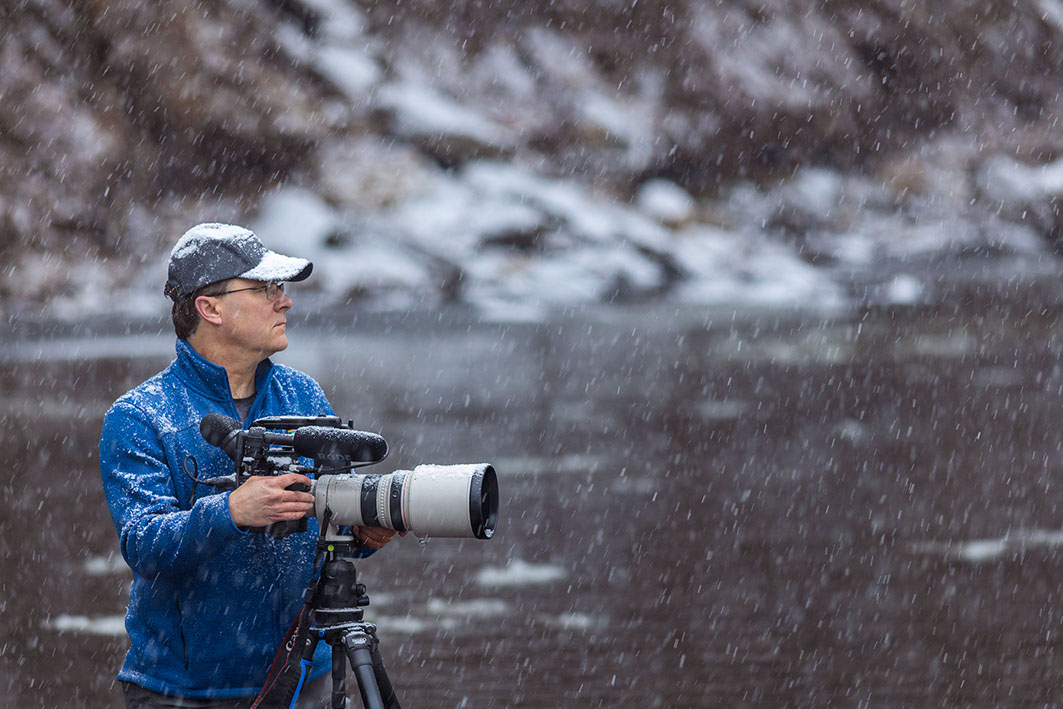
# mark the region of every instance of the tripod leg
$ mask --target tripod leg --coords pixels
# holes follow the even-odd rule
[[[332,647],[332,670],[331,674],[333,682],[333,686],[331,698],[331,705],[332,709],[346,709],[345,670],[346,672],[345,656],[341,649],[337,644]]]
[[[374,672],[372,654],[370,648],[372,644],[372,638],[363,631],[356,631],[348,634],[344,639],[347,655],[358,683],[360,692],[365,709],[385,709]]]
[[[374,642],[371,649],[371,654],[374,674],[378,685],[383,703],[386,709],[401,709],[401,708],[384,666],[381,654],[379,651],[378,643]]]

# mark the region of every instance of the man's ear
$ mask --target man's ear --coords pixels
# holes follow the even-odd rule
[[[196,298],[195,307],[198,314],[202,319],[215,325],[220,325],[222,321],[221,313],[217,306],[217,304],[212,297],[206,296],[200,296]]]

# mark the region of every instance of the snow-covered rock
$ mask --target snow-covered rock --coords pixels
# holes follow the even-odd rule
[[[398,137],[415,142],[428,152],[446,164],[460,164],[472,159],[504,154],[512,151],[516,145],[516,137],[507,129],[476,109],[441,93],[432,87],[413,83],[393,83],[379,88],[374,97],[374,105],[377,112],[384,120],[390,133]]]
[[[652,179],[640,186],[636,198],[636,204],[641,211],[668,226],[679,226],[693,217],[695,202],[689,193],[681,187],[670,181],[661,179]]]

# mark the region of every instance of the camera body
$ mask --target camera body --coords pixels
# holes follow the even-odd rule
[[[390,451],[384,437],[353,428],[352,421],[345,424],[336,416],[299,417],[277,416],[257,419],[245,430],[237,420],[218,414],[209,414],[201,420],[200,431],[207,442],[221,449],[235,462],[235,475],[201,481],[214,486],[234,489],[253,475],[277,475],[289,472],[303,473],[313,480],[309,492],[316,498],[312,514],[318,517],[325,541],[348,542],[354,538],[341,532],[341,526],[379,526],[420,536],[492,538],[499,508],[497,476],[491,464],[423,465],[386,474],[368,475],[354,473],[355,469],[384,461]],[[306,518],[292,522],[281,522],[255,529],[278,538],[306,530]],[[310,458],[313,466],[301,462]]]

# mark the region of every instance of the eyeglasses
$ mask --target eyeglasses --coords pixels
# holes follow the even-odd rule
[[[236,289],[208,295],[211,297],[216,297],[232,293],[247,291],[253,291],[264,290],[267,301],[271,302],[275,301],[284,290],[284,283],[280,282],[272,281],[262,286]]]

